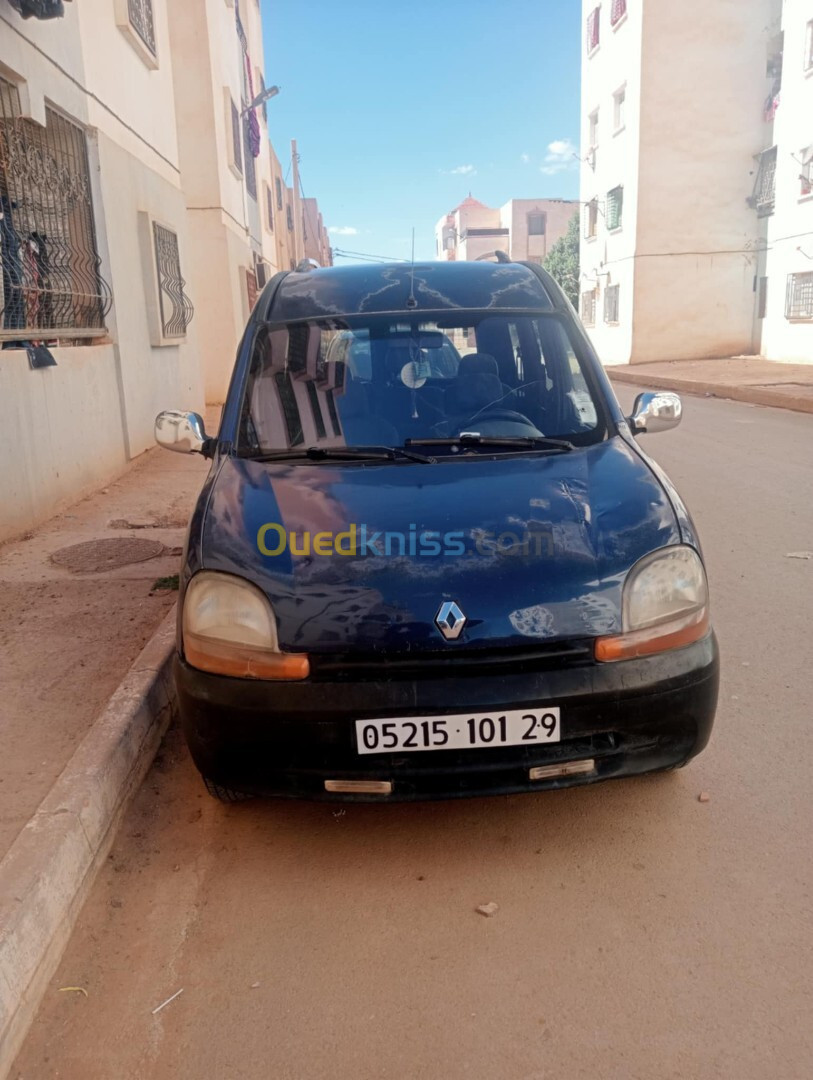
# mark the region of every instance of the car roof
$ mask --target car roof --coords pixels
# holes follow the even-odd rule
[[[329,319],[368,314],[396,314],[435,313],[459,310],[532,313],[552,312],[562,307],[545,283],[545,276],[534,267],[520,263],[464,262],[438,262],[427,263],[402,263],[333,267],[281,274],[267,285],[258,313],[264,322],[283,323],[312,319]]]

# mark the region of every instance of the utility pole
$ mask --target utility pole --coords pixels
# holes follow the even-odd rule
[[[292,140],[291,145],[292,165],[293,201],[295,263],[297,264],[305,258],[303,234],[303,210],[300,192],[299,163],[296,140]]]

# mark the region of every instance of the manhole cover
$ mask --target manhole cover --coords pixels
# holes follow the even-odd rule
[[[145,561],[161,554],[164,550],[164,545],[158,541],[127,537],[93,540],[65,547],[53,553],[50,558],[53,563],[74,573],[98,573],[115,569],[126,565]]]

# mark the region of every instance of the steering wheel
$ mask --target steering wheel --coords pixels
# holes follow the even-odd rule
[[[482,426],[491,427],[495,424],[504,423],[521,427],[525,429],[521,434],[535,435],[541,436],[542,434],[526,416],[518,412],[511,410],[494,408],[484,411],[461,422],[455,421],[452,427],[456,434],[467,431],[476,431]],[[500,432],[490,432],[490,434],[500,435]],[[513,430],[510,434],[520,434]]]

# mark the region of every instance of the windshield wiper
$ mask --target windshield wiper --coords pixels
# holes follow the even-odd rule
[[[413,452],[400,447],[375,446],[326,447],[311,446],[306,448],[271,451],[239,451],[238,456],[261,462],[300,460],[304,459],[315,461],[329,460],[344,461],[384,461],[407,460],[422,464],[435,464],[437,459]]]
[[[465,433],[455,437],[444,437],[412,439],[405,440],[405,446],[434,446],[493,447],[511,449],[527,449],[544,451],[565,452],[576,450],[575,445],[566,440],[539,436],[484,436],[473,433]]]

